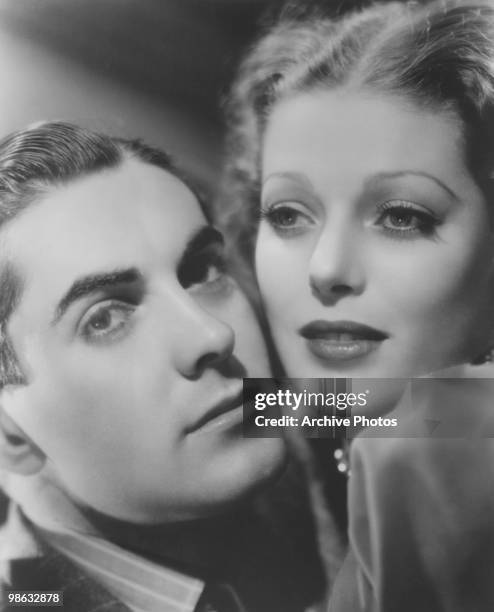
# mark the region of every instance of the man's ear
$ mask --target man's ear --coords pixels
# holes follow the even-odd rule
[[[1,404],[1,393],[0,396],[0,467],[10,471],[25,475],[30,475],[36,473],[41,470],[44,465],[46,458],[44,454],[5,411]]]

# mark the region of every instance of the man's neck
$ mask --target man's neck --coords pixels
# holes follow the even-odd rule
[[[158,563],[174,567],[179,570],[195,574],[207,579],[213,574],[221,573],[234,562],[233,553],[239,550],[240,542],[239,534],[263,529],[251,504],[246,504],[238,507],[233,511],[216,516],[192,520],[154,525],[142,525],[119,520],[88,509],[83,511],[86,518],[104,538],[124,548]],[[232,542],[236,542],[236,546],[232,547]]]
[[[320,595],[324,586],[317,552],[313,547],[308,519],[310,515],[299,473],[289,470],[277,485],[255,499],[217,517],[153,526],[139,525],[115,519],[80,507],[57,485],[55,479],[39,477],[28,479],[19,477],[24,486],[14,482],[10,492],[29,519],[40,528],[57,533],[77,533],[106,539],[123,548],[163,565],[208,581],[229,583],[235,590],[249,609],[264,612],[281,609],[288,612],[301,610],[308,601],[313,601],[314,594]]]

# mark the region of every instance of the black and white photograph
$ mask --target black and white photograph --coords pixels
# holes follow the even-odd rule
[[[493,612],[494,593],[494,0],[0,0],[0,539],[0,611],[59,609],[66,612]]]

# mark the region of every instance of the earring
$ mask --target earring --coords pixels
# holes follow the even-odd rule
[[[347,477],[349,477],[351,472],[350,465],[350,453],[349,444],[347,440],[343,440],[342,447],[336,449],[333,454],[334,459],[336,463],[337,470],[341,473]]]

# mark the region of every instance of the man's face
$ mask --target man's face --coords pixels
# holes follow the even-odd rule
[[[260,331],[247,301],[230,277],[222,273],[221,244],[215,231],[209,227],[195,197],[177,178],[157,168],[131,159],[118,168],[85,177],[54,190],[23,213],[4,230],[3,244],[24,282],[23,296],[7,328],[29,384],[12,392],[5,409],[48,458],[46,468],[74,498],[108,514],[137,522],[157,522],[202,516],[240,498],[274,475],[283,463],[284,445],[278,440],[242,438],[242,376],[269,377],[268,362]]]

